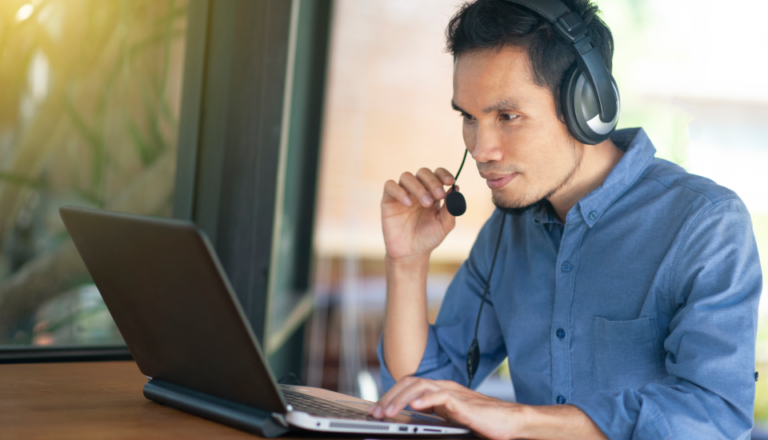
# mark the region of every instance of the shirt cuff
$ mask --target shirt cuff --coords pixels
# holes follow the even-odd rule
[[[654,401],[643,396],[635,390],[627,390],[618,394],[596,393],[586,398],[574,401],[570,403],[585,412],[609,439],[630,438],[640,440],[664,440],[672,438],[672,432],[662,411]]]

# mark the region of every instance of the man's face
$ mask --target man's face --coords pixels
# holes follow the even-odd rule
[[[453,106],[463,115],[463,136],[466,147],[476,161],[479,172],[492,190],[494,204],[501,208],[524,208],[554,194],[567,183],[579,167],[583,149],[569,134],[566,127],[558,118],[553,97],[549,89],[536,85],[532,76],[529,59],[524,49],[513,47],[499,49],[479,50],[460,54],[455,64]]]

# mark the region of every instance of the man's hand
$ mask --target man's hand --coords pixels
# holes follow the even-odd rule
[[[526,407],[515,403],[506,402],[483,395],[451,381],[434,381],[409,376],[402,379],[374,405],[368,409],[368,413],[376,418],[393,417],[408,406],[418,411],[437,414],[445,419],[462,424],[483,437],[493,439],[501,439],[516,438],[516,434],[522,431]]]
[[[454,178],[446,169],[439,168],[433,172],[426,168],[421,168],[415,176],[408,171],[402,174],[398,183],[392,180],[386,181],[381,205],[382,226],[387,255],[394,260],[417,258],[428,258],[430,253],[439,245],[455,225],[455,218],[448,213],[446,209],[440,209],[440,201],[448,195],[443,187],[454,184]]]
[[[532,406],[502,401],[478,393],[451,381],[435,381],[407,376],[401,380],[374,405],[369,408],[368,414],[378,418],[393,417],[408,406],[418,411],[437,414],[446,419],[466,426],[480,436],[490,439],[593,439],[608,440],[585,413],[572,405],[542,406]]]

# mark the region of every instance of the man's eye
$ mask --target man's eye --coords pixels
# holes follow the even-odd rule
[[[462,112],[460,115],[464,120],[469,121],[473,120],[474,118],[470,115],[466,113]]]
[[[518,118],[520,116],[513,114],[501,114],[501,118],[506,121],[510,121]]]

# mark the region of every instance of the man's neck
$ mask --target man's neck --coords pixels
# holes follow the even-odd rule
[[[564,224],[567,213],[581,199],[603,183],[615,166],[623,156],[623,152],[609,139],[597,145],[583,145],[583,154],[580,167],[575,172],[570,181],[549,198],[557,218]]]

